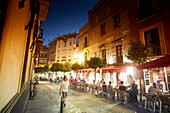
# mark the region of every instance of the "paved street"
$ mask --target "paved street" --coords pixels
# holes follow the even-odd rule
[[[102,98],[97,97],[93,94],[77,90],[71,90],[66,101],[66,106],[64,109],[64,113],[150,113],[149,111],[137,108],[138,107],[127,105],[121,105],[112,101]],[[37,96],[32,100],[30,100],[27,108],[27,112],[25,113],[59,113],[60,109],[60,100],[61,96],[58,93],[59,89],[59,85],[58,85],[54,83],[43,82],[38,85],[37,86]]]

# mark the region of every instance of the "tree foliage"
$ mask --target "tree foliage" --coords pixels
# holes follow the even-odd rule
[[[50,68],[49,70],[49,65],[45,65],[43,68],[44,72],[49,72]]]
[[[65,66],[61,63],[53,63],[51,68],[50,69],[52,72],[63,71],[64,67]]]
[[[138,64],[145,62],[147,58],[149,52],[148,47],[141,42],[142,41],[137,40],[133,42],[131,39],[129,44],[130,46],[128,50],[126,55],[125,56],[129,59],[135,63],[139,63]]]
[[[43,67],[36,67],[35,69],[35,73],[44,73],[44,71]]]
[[[81,65],[76,62],[77,63],[74,63],[71,67],[71,69],[76,71],[83,68]]]
[[[63,71],[65,72],[69,72],[71,69],[71,63],[67,62],[64,64],[63,65]]]
[[[104,66],[103,63],[103,59],[99,57],[91,57],[90,60],[87,61],[88,68],[89,67],[95,69],[97,69],[97,67],[102,68]]]

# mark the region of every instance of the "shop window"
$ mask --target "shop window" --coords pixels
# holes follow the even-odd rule
[[[122,49],[122,45],[118,45],[120,46],[116,46],[116,53],[117,59],[117,63],[123,63],[123,58]]]
[[[102,52],[103,64],[106,65],[106,49],[102,50]]]
[[[105,30],[105,23],[101,24],[100,28],[101,26],[101,35],[104,35],[106,33]]]
[[[116,28],[120,26],[120,13],[118,13],[117,15],[116,13],[114,20],[116,21],[114,22],[115,26],[114,27]]]
[[[159,3],[160,5],[160,0],[140,0],[139,5],[139,20],[140,20],[152,15],[160,9]]]
[[[161,55],[160,41],[159,38],[158,28],[157,28],[144,32],[145,39],[145,43],[149,48],[150,54],[155,55]]]

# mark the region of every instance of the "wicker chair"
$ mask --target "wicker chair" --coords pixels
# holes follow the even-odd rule
[[[168,111],[170,111],[170,98],[169,100],[170,96],[168,95],[159,95],[159,98],[161,102],[160,105],[160,113],[162,112],[162,105],[164,107],[168,107]]]
[[[154,104],[153,108],[154,106],[154,111],[155,113],[156,100],[156,99],[152,94],[146,93],[145,96],[147,100],[145,102],[145,109],[146,109],[148,102],[152,102]]]
[[[107,96],[107,87],[103,87],[102,90],[102,99],[105,93]]]

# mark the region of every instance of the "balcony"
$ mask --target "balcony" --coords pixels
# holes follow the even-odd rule
[[[40,10],[39,17],[40,21],[46,21],[48,14],[50,2],[50,0],[39,0],[40,6]]]

